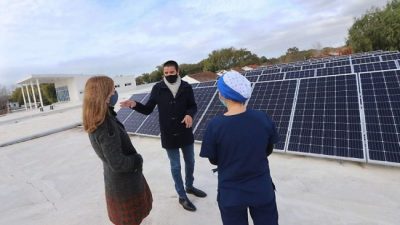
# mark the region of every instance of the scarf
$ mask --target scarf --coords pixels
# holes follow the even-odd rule
[[[178,76],[177,80],[176,82],[172,84],[167,81],[164,75],[163,79],[164,81],[164,82],[173,95],[174,99],[175,98],[181,83],[181,79],[179,75]]]

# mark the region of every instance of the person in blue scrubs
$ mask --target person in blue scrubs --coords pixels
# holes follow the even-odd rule
[[[250,82],[238,72],[227,72],[219,79],[217,83],[220,101],[228,110],[222,115],[217,116],[210,121],[204,135],[201,148],[200,157],[208,158],[211,164],[218,166],[218,194],[217,199],[222,219],[224,225],[248,225],[248,209],[255,225],[274,225],[278,224],[278,214],[274,190],[275,188],[271,178],[268,159],[267,157],[272,153],[273,145],[279,141],[279,136],[274,123],[266,113],[246,108],[245,103],[250,96],[252,91]]]

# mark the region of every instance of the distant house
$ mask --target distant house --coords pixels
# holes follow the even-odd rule
[[[239,67],[234,67],[236,68],[233,68],[229,70],[221,70],[216,73],[218,74],[216,75],[221,76],[225,73],[229,71],[234,71],[238,72],[242,74],[245,74],[243,73],[247,71],[245,70],[244,69]]]
[[[208,72],[202,72],[194,74],[191,74],[184,77],[183,80],[188,79],[198,81],[196,82],[191,82],[193,83],[197,83],[202,82],[218,80],[216,79],[219,77],[216,73],[207,71]],[[186,78],[187,77],[189,78]]]
[[[198,83],[199,83],[199,81],[190,77],[191,76],[186,75],[186,76],[182,78],[182,80],[188,82],[189,84]]]
[[[241,69],[245,71],[249,71],[254,69],[253,68],[248,66],[243,67]]]
[[[252,65],[248,65],[241,68],[239,69],[242,69],[244,71],[248,71],[253,70],[259,67],[259,65],[254,64]],[[240,72],[239,70],[238,72]]]
[[[221,76],[225,73],[229,71],[227,70],[219,70],[219,72],[218,70],[216,74],[219,76]]]

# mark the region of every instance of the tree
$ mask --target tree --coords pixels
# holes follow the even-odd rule
[[[290,47],[292,48],[287,49],[286,53],[284,56],[280,57],[280,61],[284,63],[287,63],[297,61],[301,61],[307,59],[312,58],[314,54],[314,50],[308,50],[300,51],[299,48],[295,47]]]
[[[380,9],[378,8],[374,8],[368,11],[360,18],[356,18],[354,23],[350,29],[346,43],[349,46],[356,52],[363,52],[377,50],[400,50],[400,0],[392,0],[387,3],[386,7]]]
[[[136,85],[139,85],[149,83],[156,82],[162,79],[163,71],[163,70],[162,66],[157,66],[155,70],[150,73],[144,73],[140,76],[136,77],[135,82],[136,80]]]
[[[240,49],[238,50],[232,47],[230,48],[226,48],[218,50],[214,50],[208,57],[205,61],[204,59],[203,71],[210,71],[215,72],[219,70],[225,69],[229,69],[235,67],[242,67],[246,65],[255,64],[259,64],[260,60],[257,55],[252,53],[245,49]]]
[[[54,84],[40,84],[40,86],[43,102],[44,105],[48,105],[57,102],[57,98],[55,89]],[[10,97],[10,101],[17,102],[21,105],[23,105],[24,104],[23,97],[21,90],[21,88],[15,88]],[[39,93],[36,85],[34,86],[35,96],[37,100],[38,102],[39,100]],[[26,89],[24,89],[25,96],[27,103],[28,101],[28,97],[26,91]],[[33,99],[31,89],[31,87],[29,87],[30,95],[31,99]]]
[[[52,104],[56,102],[57,102],[57,97],[54,84],[40,84],[41,92],[42,90],[43,104],[46,105]],[[35,93],[37,93],[36,91]]]
[[[150,74],[148,73],[144,73],[143,75],[142,73],[142,78],[144,83],[151,83]]]
[[[18,105],[23,105],[24,103],[22,94],[21,89],[22,88],[16,88],[12,93],[9,100],[13,102],[17,102],[20,104]]]
[[[200,62],[196,64],[182,64],[178,67],[180,67],[180,73],[181,77],[184,77],[186,75],[199,73],[203,71],[203,64],[204,63]]]
[[[297,54],[299,53],[299,49],[297,47],[293,47],[288,49],[287,50],[286,55]]]
[[[144,76],[139,76],[135,78],[136,84],[137,85],[141,85],[145,83],[143,77]]]
[[[149,78],[150,76],[150,82],[156,82],[161,80],[163,75],[163,72],[160,71],[160,69],[157,69],[150,73]]]
[[[5,114],[8,112],[8,97],[9,99],[7,88],[4,86],[0,85],[0,115]]]
[[[280,59],[276,58],[272,58],[268,59],[266,58],[264,62],[264,60],[262,61],[264,65],[270,65],[277,64],[281,62]]]

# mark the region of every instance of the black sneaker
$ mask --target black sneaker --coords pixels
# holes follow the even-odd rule
[[[179,198],[179,202],[183,207],[185,209],[189,211],[196,211],[196,208],[194,204],[187,198]]]
[[[204,192],[194,187],[189,187],[191,188],[186,188],[186,193],[195,195],[197,197],[203,198],[207,196],[208,195]]]

